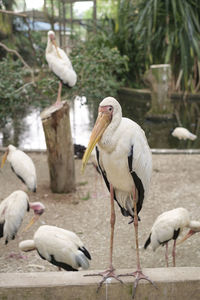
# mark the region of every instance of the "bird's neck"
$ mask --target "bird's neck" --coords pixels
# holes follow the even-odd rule
[[[50,40],[48,39],[47,47],[46,48],[46,52],[48,53],[53,51],[54,47]]]
[[[112,121],[106,129],[103,134],[98,144],[103,149],[108,152],[112,152],[115,148],[118,137],[118,129],[120,125],[121,119],[117,118],[115,119],[112,120]]]

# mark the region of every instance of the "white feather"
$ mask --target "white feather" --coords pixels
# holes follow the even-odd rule
[[[100,164],[102,169],[106,171],[106,175],[109,182],[113,185],[117,198],[117,199],[121,206],[127,209],[127,207],[133,207],[133,202],[130,198],[130,195],[133,195],[134,183],[132,176],[131,176],[128,164],[128,158],[132,145],[133,147],[133,153],[132,170],[135,172],[142,182],[144,189],[144,199],[146,198],[149,189],[152,170],[152,159],[151,152],[146,139],[144,132],[138,124],[131,120],[126,118],[122,118],[121,106],[119,104],[113,97],[106,97],[100,104],[100,106],[112,105],[113,109],[113,115],[112,120],[104,132],[98,144],[100,153]]]
[[[193,134],[187,129],[183,127],[177,127],[173,130],[172,134],[173,136],[178,138],[180,141],[181,139],[185,140],[187,139],[194,140],[198,137],[197,136]]]
[[[33,248],[37,249],[41,256],[51,263],[52,255],[56,261],[70,265],[74,269],[78,269],[81,267],[86,270],[89,266],[88,258],[84,254],[84,253],[78,249],[84,247],[83,243],[79,237],[75,233],[55,226],[44,225],[39,227],[39,229],[35,232],[34,237],[32,242],[28,241],[24,241],[19,244],[20,250],[26,251],[33,250]]]
[[[21,177],[27,186],[31,191],[35,191],[37,186],[37,181],[36,170],[34,164],[32,160],[27,154],[13,146],[14,145],[9,145],[8,148],[8,154],[7,159],[11,164],[12,167],[17,175]]]
[[[48,41],[45,56],[46,54],[46,59],[48,63],[49,67],[63,82],[63,83],[68,84],[71,88],[75,85],[77,81],[77,77],[76,73],[73,68],[70,60],[67,55],[63,50],[58,47],[57,48],[60,58],[58,55],[55,47],[52,43],[49,36],[49,32],[48,35]],[[51,34],[55,34],[51,30]]]
[[[188,211],[184,208],[178,208],[165,212],[158,216],[153,225],[151,231],[151,237],[150,235],[152,249],[155,251],[160,245],[160,244],[170,240],[173,239],[174,231],[180,229],[180,234],[184,228],[185,227],[194,228],[192,227],[199,226],[200,228],[200,223],[196,221],[190,221],[190,216]]]
[[[0,223],[3,224],[4,222],[3,231],[3,237],[4,235],[6,241],[8,242],[10,240],[14,238],[23,220],[24,216],[27,211],[29,198],[27,194],[24,192],[20,190],[16,191],[11,194],[0,203]]]

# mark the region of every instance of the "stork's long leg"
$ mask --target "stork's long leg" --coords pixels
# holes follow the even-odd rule
[[[115,222],[116,216],[115,218],[114,200],[114,194],[113,187],[110,183],[110,194],[111,212],[110,222],[111,228],[110,243],[109,264],[109,268],[102,272],[94,274],[87,274],[83,276],[101,276],[103,277],[99,284],[98,290],[99,290],[106,279],[112,277],[121,282],[122,284],[123,282],[117,277],[119,276],[115,274],[112,260],[113,256],[113,251],[114,233]]]
[[[110,223],[111,227],[110,244],[110,257],[109,261],[110,265],[110,270],[114,270],[112,262],[113,254],[113,250],[114,234],[115,221],[116,219],[114,205],[114,194],[112,185],[110,185],[110,198],[111,208],[111,212]]]
[[[173,267],[177,266],[176,265],[175,261],[176,251],[176,240],[175,238],[172,251],[173,261]]]
[[[166,267],[170,266],[168,264],[168,243],[167,241],[166,246],[165,256],[166,262]]]
[[[138,233],[138,224],[137,205],[137,200],[136,193],[136,189],[134,186],[133,193],[134,211],[134,223],[135,235],[136,251],[137,269],[136,271],[131,273],[117,275],[120,276],[134,276],[135,278],[134,286],[133,289],[132,294],[132,298],[134,298],[136,290],[139,280],[144,279],[148,281],[156,287],[154,283],[145,275],[143,273],[141,269],[139,252]]]
[[[62,87],[62,83],[63,82],[59,81],[59,85],[57,99],[55,103],[53,104],[56,105],[60,105],[61,103],[61,97]]]

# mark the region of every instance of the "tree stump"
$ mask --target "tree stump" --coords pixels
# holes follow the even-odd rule
[[[162,64],[160,65],[152,65],[150,66],[150,70],[147,71],[144,77],[145,82],[149,84],[151,89],[151,108],[147,115],[156,118],[162,118],[160,119],[167,118],[172,118],[173,114],[173,106],[171,102],[170,95],[171,72],[171,68],[169,64]]]
[[[57,193],[65,193],[72,192],[75,188],[75,176],[74,155],[74,151],[71,133],[70,118],[69,111],[70,107],[67,101],[62,101],[62,105],[58,106],[52,106],[44,110],[40,115],[45,135],[46,142],[47,148],[48,162],[50,177],[50,185],[52,192]]]

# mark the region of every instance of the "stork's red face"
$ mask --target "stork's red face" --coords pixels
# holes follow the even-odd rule
[[[49,33],[49,37],[52,42],[55,41],[55,36],[52,32],[50,35]]]
[[[30,207],[34,210],[34,214],[37,215],[42,215],[44,213],[45,207],[41,202],[33,202],[35,203],[30,203]]]
[[[108,126],[112,120],[113,112],[113,106],[109,105],[105,105],[107,106],[99,106],[98,113],[99,111],[98,116],[96,122],[91,134],[89,143],[87,148],[84,154],[82,161],[82,172],[83,172],[89,159],[91,153],[95,146],[101,138],[105,130]]]
[[[45,207],[41,202],[32,202],[34,203],[29,203],[30,208],[34,210],[34,215],[30,221],[29,223],[24,230],[25,231],[26,231],[38,220],[40,216],[44,213]]]

